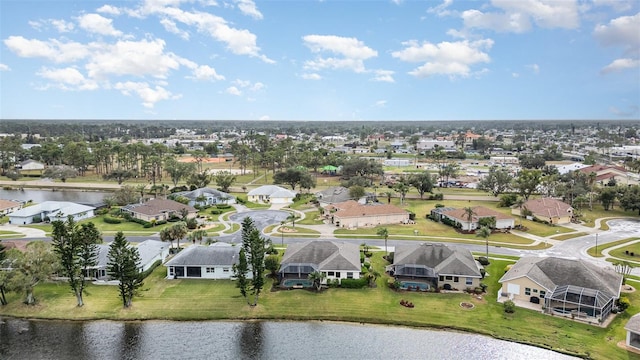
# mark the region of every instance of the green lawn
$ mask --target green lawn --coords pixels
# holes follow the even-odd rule
[[[640,294],[630,293],[631,306],[628,313],[620,315],[605,329],[541,314],[537,312],[518,308],[514,314],[504,314],[502,305],[495,301],[495,294],[499,287],[498,280],[509,262],[494,260],[487,270],[489,275],[484,281],[488,286],[488,295],[480,300],[466,294],[412,293],[393,291],[385,287],[389,277],[383,276],[377,280],[377,288],[358,289],[331,289],[318,293],[303,290],[270,292],[264,291],[256,308],[249,307],[239,294],[234,282],[215,280],[166,280],[166,268],[160,267],[145,280],[141,297],[134,299],[132,309],[122,309],[116,287],[89,285],[84,307],[78,309],[66,283],[42,283],[34,290],[39,305],[31,307],[21,304],[18,294],[8,293],[9,305],[0,308],[0,314],[27,318],[72,319],[109,319],[113,320],[168,319],[174,320],[245,319],[332,320],[448,329],[480,333],[502,339],[532,344],[595,359],[629,359],[630,355],[615,344],[625,338],[624,325],[630,315],[640,311]],[[377,251],[372,259],[372,266],[381,272],[385,264]],[[408,309],[399,305],[401,298],[413,302],[416,308]],[[460,309],[459,302],[473,302],[476,308],[469,310]]]
[[[323,224],[323,219],[319,210],[314,210],[316,211],[309,211],[305,212],[305,218],[300,220],[296,220],[296,224],[309,225],[318,225]]]
[[[611,257],[619,259],[632,261],[636,262],[640,262],[640,242],[635,242],[637,243],[632,244],[619,248],[610,251],[609,254]]]
[[[602,251],[609,248],[629,242],[635,240],[639,239],[637,238],[627,238],[629,239],[624,239],[608,243],[603,245],[599,245],[597,248],[597,252],[595,246],[588,249],[587,252],[590,256],[595,257],[603,257]]]
[[[0,238],[17,238],[24,237],[24,234],[17,232],[5,230],[0,230]]]
[[[583,232],[575,232],[577,233],[573,233],[565,234],[557,236],[553,236],[552,239],[557,240],[561,240],[559,241],[571,239],[583,236],[588,235],[587,233]]]

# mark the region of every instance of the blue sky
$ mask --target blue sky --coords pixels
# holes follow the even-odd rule
[[[354,0],[330,1],[177,0],[114,1],[0,0],[0,119],[105,119],[372,120],[376,121],[413,120],[640,119],[640,0],[559,0],[421,1],[393,0],[360,1]]]

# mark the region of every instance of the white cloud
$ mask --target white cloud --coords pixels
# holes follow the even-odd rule
[[[402,50],[393,52],[392,56],[406,62],[424,62],[424,64],[408,73],[418,77],[426,77],[432,75],[448,75],[452,77],[468,77],[471,73],[471,67],[477,64],[490,62],[490,57],[485,51],[490,49],[493,45],[493,40],[489,39],[483,39],[475,41],[442,42],[437,44],[433,44],[429,42],[424,42],[420,44],[416,41],[411,41],[402,43],[406,47]]]
[[[378,52],[368,47],[361,41],[355,38],[342,37],[331,35],[307,35],[303,37],[305,45],[314,53],[328,53],[337,55],[340,57],[330,57],[324,58],[319,56],[314,60],[306,61],[304,67],[311,70],[332,69],[345,69],[360,73],[366,71],[364,64],[364,60],[378,56]]]
[[[189,40],[190,36],[188,32],[183,30],[179,29],[174,21],[165,18],[160,20],[161,25],[169,32],[177,35],[183,39],[185,40]]]
[[[624,53],[624,57],[616,59],[601,70],[602,74],[636,68],[640,62],[640,12],[635,15],[629,16],[623,16],[610,20],[608,24],[600,24],[595,27],[593,34],[602,46],[619,46],[623,48]]]
[[[193,78],[203,81],[210,80],[208,81],[225,80],[224,76],[217,74],[215,69],[207,65],[203,65],[193,69]]]
[[[401,5],[403,1],[404,0],[392,0],[390,1],[396,5]]]
[[[539,65],[537,64],[530,64],[525,66],[535,74],[539,74],[540,70]]]
[[[166,78],[171,70],[175,70],[179,68],[181,59],[172,53],[164,53],[165,42],[159,38],[154,40],[128,41],[118,41],[114,44],[104,44],[99,48],[95,49],[90,61],[86,65],[87,70],[90,77],[100,79],[112,75],[122,76],[125,75],[131,75],[140,77],[148,75],[157,78]]]
[[[39,31],[43,31],[48,28],[52,27],[61,33],[65,33],[70,32],[74,30],[75,26],[72,22],[68,22],[64,20],[58,19],[49,19],[45,20],[30,21],[28,22],[31,27]]]
[[[89,32],[104,35],[119,37],[123,34],[121,31],[117,30],[113,27],[112,20],[104,17],[98,14],[92,14],[85,14],[78,17],[77,19],[80,27],[85,30]]]
[[[5,64],[1,63],[0,64],[0,71],[9,71],[11,70],[9,66]]]
[[[252,0],[235,0],[237,4],[238,8],[242,13],[251,17],[255,19],[262,19],[263,17],[262,13],[258,10],[254,1]]]
[[[629,69],[640,68],[640,60],[627,58],[623,58],[621,59],[617,59],[612,62],[608,65],[604,67],[601,71],[602,74],[609,74],[607,73],[617,72]]]
[[[238,86],[236,87],[234,86],[235,89],[239,90],[238,87],[241,88],[246,89],[250,91],[255,92],[259,91],[265,88],[264,84],[260,82],[252,83],[251,81],[245,80],[237,79],[232,82],[234,84]],[[242,91],[239,91],[238,95],[240,95]]]
[[[259,117],[259,120],[262,120],[267,121],[271,119],[270,116],[266,115],[262,115],[264,116]]]
[[[453,0],[443,0],[443,2],[437,6],[428,8],[427,11],[429,13],[433,13],[440,17],[442,17],[447,16],[451,14],[451,11],[447,9],[453,2]]]
[[[630,10],[633,6],[632,1],[635,1],[633,0],[591,0],[593,1],[593,5],[598,6],[606,6],[610,7],[616,11],[619,12]]]
[[[119,82],[115,84],[114,88],[120,91],[125,95],[129,96],[135,94],[141,98],[143,106],[147,108],[153,108],[158,101],[178,98],[181,96],[175,96],[168,90],[160,86],[151,87],[147,82],[136,82],[128,81],[126,82]]]
[[[374,106],[380,108],[386,107],[387,101],[388,100],[379,100],[375,102]]]
[[[120,9],[120,8],[110,5],[103,5],[103,6],[97,9],[96,11],[100,13],[112,15],[117,16],[121,14],[122,12]]]
[[[304,73],[300,76],[304,79],[309,80],[319,80],[323,78],[319,75],[320,74],[315,73]]]
[[[374,73],[375,75],[371,80],[375,81],[386,82],[394,83],[395,81],[393,77],[394,71],[388,70],[375,70]]]
[[[256,44],[257,36],[246,29],[238,29],[230,27],[225,19],[206,12],[192,11],[185,11],[174,6],[179,4],[181,0],[148,0],[141,8],[127,11],[130,16],[143,18],[148,15],[157,15],[164,18],[169,18],[176,22],[195,27],[200,32],[208,35],[214,39],[226,44],[228,50],[237,55],[245,55],[258,58],[267,63],[276,63],[261,53],[261,49]]]
[[[514,72],[511,74],[513,78],[518,78],[520,76],[519,73],[515,72]]]
[[[251,86],[250,90],[256,92],[254,91],[259,91],[265,88],[265,86],[264,84],[260,82],[257,82]]]
[[[640,12],[632,16],[624,16],[613,19],[607,24],[600,24],[595,27],[594,32],[595,37],[603,46],[609,46],[618,45],[626,47],[640,47]]]
[[[75,68],[67,67],[68,68],[54,69],[43,68],[36,74],[45,79],[53,81],[55,86],[64,90],[96,90],[99,86],[95,81],[87,78]]]
[[[236,87],[235,86],[231,86],[225,90],[225,94],[226,93],[231,95],[240,96],[242,95],[242,91]]]
[[[532,22],[538,26],[544,28],[561,28],[574,29],[579,26],[579,12],[578,5],[576,0],[566,0],[562,1],[552,0],[492,0],[491,5],[499,10],[497,11],[482,11],[474,9],[465,11],[461,15],[466,28],[474,28],[489,29],[501,32],[507,32],[522,33],[530,30],[532,26]]]
[[[19,57],[32,58],[39,57],[44,58],[57,63],[68,62],[73,62],[88,57],[90,54],[88,47],[83,44],[75,42],[69,42],[63,43],[57,40],[44,41],[33,39],[27,39],[21,36],[11,36],[4,40],[4,44]]]

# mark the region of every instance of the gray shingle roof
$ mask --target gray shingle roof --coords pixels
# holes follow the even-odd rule
[[[634,315],[630,318],[625,326],[625,330],[627,330],[636,333],[640,333],[640,313]]]
[[[166,263],[165,266],[205,266],[226,265],[230,266],[237,263],[240,247],[228,245],[229,246],[208,246],[192,245],[182,251],[177,255]]]
[[[341,186],[335,186],[316,193],[316,195],[322,202],[329,203],[337,203],[346,201],[352,198],[349,193],[349,189]]]
[[[265,195],[276,198],[282,197],[287,198],[289,197],[294,198],[297,192],[290,190],[274,185],[265,185],[249,191],[247,195],[252,196]]]
[[[142,242],[137,247],[141,262],[139,264],[144,265],[148,263],[157,256],[170,246],[168,243],[156,240],[149,239]]]
[[[448,246],[443,244],[425,243],[420,244],[400,245],[396,247],[394,258],[394,266],[401,266],[422,265],[434,269],[435,273],[440,274],[481,277],[481,274],[473,256],[469,250],[453,246]]]
[[[286,267],[286,264],[295,263],[315,264],[319,270],[340,270],[361,271],[359,249],[358,244],[320,240],[313,240],[303,243],[298,243],[289,245],[285,252],[281,261],[282,267]]]
[[[585,261],[574,259],[569,259],[554,257],[523,257],[500,279],[500,283],[516,279],[525,276],[547,289],[552,290],[557,286],[573,285],[579,287],[601,291],[611,296],[618,297],[622,280],[622,276],[611,269],[602,268]]]
[[[166,212],[175,212],[180,211],[185,207],[189,213],[198,212],[194,207],[177,202],[172,200],[166,199],[151,199],[141,204],[130,204],[123,207],[122,209],[136,213],[138,213],[150,216],[154,216],[159,215]]]
[[[78,214],[96,209],[93,207],[70,202],[58,201],[46,201],[41,203],[18,210],[10,214],[10,216],[19,217],[25,217],[34,216],[42,213],[43,212],[50,212],[48,213],[59,212],[65,216]]]
[[[182,196],[187,198],[191,200],[195,200],[197,198],[201,196],[211,196],[217,198],[221,198],[225,197],[231,199],[235,199],[235,196],[229,194],[216,189],[205,187],[207,188],[202,188],[196,189],[192,191],[188,191],[178,192],[172,195]]]

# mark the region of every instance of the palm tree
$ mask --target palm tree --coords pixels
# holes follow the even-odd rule
[[[394,191],[387,191],[389,192],[385,192],[384,195],[387,196],[388,203],[392,202],[391,201],[391,199],[394,193],[392,192]]]
[[[308,279],[312,281],[317,291],[320,291],[322,283],[322,281],[326,278],[326,274],[323,272],[317,271],[313,271],[308,275]]]
[[[374,286],[376,281],[381,275],[380,273],[376,271],[373,267],[369,267],[368,271],[365,275],[368,281],[368,285],[369,287],[373,287]]]
[[[471,225],[473,218],[474,215],[476,215],[472,207],[465,207],[464,209],[463,207],[464,213],[469,224],[469,230],[471,230]]]
[[[487,260],[489,257],[489,252],[488,245],[489,247],[488,239],[491,234],[491,230],[488,226],[483,226],[476,232],[476,236],[484,238],[486,243],[486,254]]]
[[[176,240],[177,242],[177,247],[179,250],[180,246],[180,239],[184,238],[188,232],[188,229],[186,223],[182,221],[176,223],[168,228],[169,229],[168,231],[172,240],[170,241]]]
[[[401,205],[403,205],[405,197],[410,188],[408,185],[403,182],[398,182],[394,187],[394,188],[400,195]]]
[[[387,246],[387,242],[389,235],[388,229],[385,227],[378,229],[377,234],[378,235],[384,238],[385,242],[385,256],[388,256]]]
[[[290,212],[286,220],[292,222],[292,226],[295,230],[295,220],[299,218],[298,217],[294,212]]]
[[[173,250],[173,240],[174,240],[171,236],[169,227],[165,227],[159,232],[160,240],[164,242],[167,241],[169,241],[171,245],[170,245]]]
[[[587,182],[590,187],[589,199],[589,203],[590,211],[594,210],[593,209],[593,198],[594,186],[596,182],[597,177],[597,173],[593,171],[589,173],[587,178]]]
[[[194,245],[197,239],[201,245],[203,238],[204,238],[208,235],[207,234],[206,230],[202,229],[197,229],[199,230],[193,230],[195,231],[189,233],[188,238],[189,241],[190,239]]]

